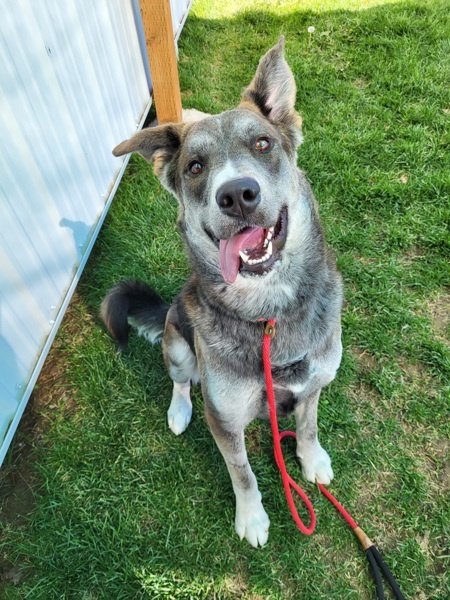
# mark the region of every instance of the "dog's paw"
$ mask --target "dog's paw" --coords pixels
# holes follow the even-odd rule
[[[191,421],[192,413],[192,404],[184,395],[178,395],[173,397],[167,414],[168,426],[175,435],[179,435],[185,431]]]
[[[235,528],[238,535],[241,540],[245,538],[253,547],[264,546],[267,541],[270,521],[260,499],[255,502],[251,503],[241,501],[236,503],[236,511]]]
[[[324,485],[329,485],[334,476],[331,464],[331,460],[327,452],[318,444],[313,448],[306,452],[296,452],[301,462],[303,476],[308,481],[315,483],[320,483]]]

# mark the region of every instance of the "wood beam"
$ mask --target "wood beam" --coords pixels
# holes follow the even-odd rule
[[[174,38],[171,12],[169,0],[140,0],[140,5],[147,50],[153,87],[153,91],[158,123],[161,124],[171,122],[182,122],[182,110],[177,61]]]

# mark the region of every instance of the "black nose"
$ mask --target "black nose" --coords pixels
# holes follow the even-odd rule
[[[228,181],[221,185],[216,194],[216,202],[223,213],[229,216],[245,218],[255,210],[261,200],[260,191],[260,187],[256,180],[246,177]]]

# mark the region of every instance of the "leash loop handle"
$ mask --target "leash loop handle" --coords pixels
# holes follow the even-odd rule
[[[270,344],[275,335],[275,320],[271,319],[265,324],[263,344],[263,362],[269,409],[270,419],[274,442],[274,450],[275,460],[281,475],[286,498],[290,511],[295,522],[300,531],[306,535],[311,535],[315,529],[316,525],[316,517],[313,506],[306,494],[290,476],[287,471],[285,464],[281,447],[281,441],[285,436],[296,437],[294,432],[286,431],[280,434],[278,426],[276,414],[275,397],[271,370],[270,349]],[[292,489],[297,493],[304,503],[309,513],[310,519],[309,527],[305,525],[299,515],[293,498]]]
[[[306,535],[310,535],[314,532],[316,525],[316,515],[312,503],[306,494],[287,472],[283,457],[282,460],[282,467],[278,464],[277,453],[275,450],[275,457],[279,469],[281,473],[285,494],[293,519],[300,531]],[[299,495],[308,510],[310,518],[310,525],[306,527],[298,514],[294,501],[291,488]],[[279,441],[286,437],[291,437],[296,438],[296,434],[291,431],[283,431],[279,436]],[[281,452],[281,444],[279,444],[280,448],[280,454]]]

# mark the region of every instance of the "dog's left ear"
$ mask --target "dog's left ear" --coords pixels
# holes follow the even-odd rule
[[[272,48],[261,58],[255,75],[251,83],[244,91],[241,103],[243,107],[249,104],[255,105],[264,116],[274,123],[284,124],[292,131],[294,144],[296,147],[302,143],[301,127],[302,119],[295,110],[296,86],[294,77],[290,68],[284,58],[284,36],[281,36],[277,44]]]

